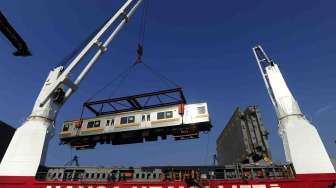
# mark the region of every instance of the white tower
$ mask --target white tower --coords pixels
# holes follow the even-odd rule
[[[261,46],[257,46],[252,49],[256,59],[273,105],[279,122],[279,133],[283,141],[284,148],[287,162],[292,163],[297,174],[335,173],[335,170],[319,135],[315,127],[305,118],[292,94],[287,86],[285,81],[278,67],[267,55],[263,50]]]

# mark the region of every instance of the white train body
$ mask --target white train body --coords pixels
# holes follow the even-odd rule
[[[87,141],[91,135],[91,142],[99,141],[100,142],[105,142],[106,138],[102,138],[101,135],[109,135],[113,137],[114,134],[121,133],[141,132],[141,137],[145,137],[151,135],[151,131],[155,129],[158,136],[165,136],[171,134],[173,127],[175,131],[180,127],[186,129],[192,127],[193,131],[180,134],[193,134],[200,131],[207,131],[211,128],[207,104],[208,103],[197,103],[193,104],[184,104],[140,110],[100,116],[80,120],[64,121],[60,135],[62,142],[68,145],[70,138],[76,138],[78,144],[80,139]],[[127,137],[126,133],[123,137]],[[77,145],[76,143],[71,145]]]

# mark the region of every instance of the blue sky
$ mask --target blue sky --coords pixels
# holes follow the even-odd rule
[[[149,0],[144,61],[152,67],[182,86],[189,102],[207,101],[209,107],[214,127],[210,133],[197,140],[176,142],[169,140],[152,143],[119,146],[99,145],[96,150],[80,151],[71,151],[68,146],[59,146],[59,136],[55,136],[49,145],[47,165],[61,165],[70,160],[70,155],[78,154],[82,165],[120,165],[129,166],[152,165],[167,165],[172,164],[185,165],[210,164],[212,155],[215,151],[215,142],[235,108],[256,104],[260,106],[266,128],[269,130],[273,157],[275,161],[284,161],[283,147],[277,132],[276,118],[251,50],[253,46],[259,43],[279,65],[292,91],[306,115],[317,127],[330,155],[336,156],[335,143],[336,87],[335,43],[336,39],[335,1],[277,1],[257,0],[247,1],[239,0],[230,2],[219,0],[205,1],[179,0],[161,1]],[[1,50],[0,55],[0,96],[1,102],[0,119],[17,128],[30,113],[36,97],[49,71],[91,34],[99,26],[121,6],[122,0],[105,1],[73,0],[46,1],[42,0],[28,1],[20,0],[8,1],[0,1],[1,9],[18,31],[25,38],[34,56],[27,58],[20,58],[10,55],[14,50],[1,34],[0,39]],[[103,56],[59,114],[57,121],[56,134],[64,120],[76,118],[80,115],[81,104],[134,61],[139,28],[140,10],[117,38],[107,53]],[[164,88],[162,83],[140,67],[133,72],[118,91],[117,96]],[[105,94],[114,91],[112,86]]]

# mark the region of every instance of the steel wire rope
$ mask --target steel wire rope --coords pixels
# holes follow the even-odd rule
[[[169,84],[172,85],[177,88],[180,88],[180,85],[179,85],[173,81],[171,80],[167,77],[157,71],[156,71],[148,65],[146,63],[142,63],[147,70],[149,70],[152,74],[156,76],[160,79],[162,80],[160,81],[164,81]]]
[[[138,56],[142,56],[143,50],[144,42],[146,27],[147,12],[148,8],[148,4],[146,0],[144,0],[141,16],[140,20],[138,38],[138,44],[137,55],[138,55],[137,59],[140,58],[142,58]],[[121,87],[122,83],[123,84],[127,77],[133,69],[131,69],[128,73],[128,74],[121,78],[119,82],[117,84],[114,91],[110,93],[109,98],[110,98],[116,94]],[[139,62],[136,60],[134,64],[131,66],[135,67]],[[140,50],[142,51],[139,51]]]
[[[122,77],[121,78],[117,84],[116,85],[114,90],[109,94],[109,98],[110,98],[116,95],[116,94],[120,89],[122,85],[128,77],[130,74],[135,68],[136,64],[132,64],[132,69],[128,70],[130,71]]]
[[[103,91],[110,86],[117,80],[120,78],[121,78],[117,84],[116,87],[117,89],[113,91],[116,91],[120,88],[123,82],[124,82],[131,71],[136,65],[137,63],[135,62],[124,71],[119,74],[112,80],[99,89],[85,101],[88,102],[94,98]],[[141,44],[141,48],[142,48],[144,41],[144,37],[146,22],[147,9],[148,7],[146,1],[144,1],[143,9],[142,11],[140,23],[139,27],[138,40],[138,49]],[[81,110],[81,119],[84,113],[84,103]],[[109,94],[110,97],[114,95],[116,92]],[[67,61],[70,61],[71,57],[70,59],[69,57]]]
[[[152,68],[141,60],[142,59],[144,42],[147,23],[147,18],[148,6],[149,8],[147,1],[145,0],[144,2],[139,28],[138,38],[138,42],[137,57],[135,62],[125,70],[119,74],[112,80],[99,89],[85,101],[89,102],[99,94],[109,87],[116,81],[120,79],[116,86],[114,90],[109,96],[110,98],[118,92],[118,90],[128,77],[138,64],[143,64],[145,68],[160,80],[164,82],[169,86],[173,85],[174,87],[179,88],[181,87],[173,81],[169,79],[165,76]],[[84,111],[84,104],[81,111],[81,118],[82,118]]]
[[[85,101],[88,102],[90,101],[103,91],[110,86],[116,81],[119,79],[121,80],[121,82],[127,78],[127,77],[130,73],[131,71],[135,66],[135,64],[132,64],[123,71],[116,76],[116,77],[106,84],[101,88],[99,89]],[[120,83],[120,82],[118,83],[119,85]]]
[[[133,64],[129,66],[120,73],[117,76],[102,87],[99,89],[84,102],[81,109],[80,120],[82,119],[85,111],[85,103],[88,102],[89,102],[101,93],[107,88],[109,87],[115,82],[119,79],[121,79],[117,85],[117,87],[120,87],[121,83],[125,80],[135,66],[135,64]]]
[[[143,10],[142,11],[140,24],[139,29],[139,44],[144,45],[145,34],[146,30],[147,20],[148,4],[146,0],[144,0]]]
[[[139,42],[138,46],[144,48],[145,35],[147,23],[147,18],[149,6],[146,0],[144,0],[144,4],[141,19],[139,33]],[[143,64],[147,70],[148,70],[154,75],[155,75],[162,80],[167,82],[170,84],[175,86],[176,87],[180,87],[179,85],[174,82],[163,75],[156,71],[148,65],[145,63],[141,61],[140,64]],[[142,57],[142,54],[141,55]]]
[[[124,71],[119,74],[112,80],[105,85],[85,101],[87,102],[91,100],[104,90],[111,85],[112,85],[112,83],[120,78],[121,78],[119,82],[118,84],[117,82],[117,88],[120,88],[121,84],[125,81],[127,77],[130,73],[133,68],[137,65],[137,62],[135,62]],[[138,37],[138,47],[139,45],[143,46],[145,33],[146,21],[147,12],[148,4],[146,0],[144,0],[143,9],[142,7],[142,12],[140,20],[139,30]],[[115,93],[113,93],[109,95],[111,96]]]

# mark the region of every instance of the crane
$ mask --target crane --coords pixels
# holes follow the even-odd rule
[[[127,0],[117,12],[105,24],[77,55],[73,59],[67,67],[61,65],[51,70],[37,98],[31,114],[27,119],[16,131],[0,164],[0,176],[35,176],[39,166],[44,164],[47,150],[48,143],[53,135],[55,122],[58,112],[69,98],[78,88],[80,83],[89,72],[102,54],[107,51],[108,47],[116,36],[126,24],[144,0]],[[74,70],[81,62],[91,49],[96,51],[73,81],[69,76]],[[107,34],[107,39],[103,39],[103,34]],[[109,30],[113,28],[113,32]]]
[[[279,69],[278,65],[273,62],[268,56],[260,45],[258,45],[252,49],[271,100],[277,116],[279,133],[282,139],[284,147],[287,162],[292,163],[297,174],[335,173],[335,170],[323,143],[315,127],[306,119],[299,106],[288,87]]]
[[[12,54],[15,56],[30,56],[31,54],[28,47],[25,42],[22,38],[11,25],[7,20],[4,14],[0,11],[0,30],[5,36],[12,44],[17,50],[17,51]]]

